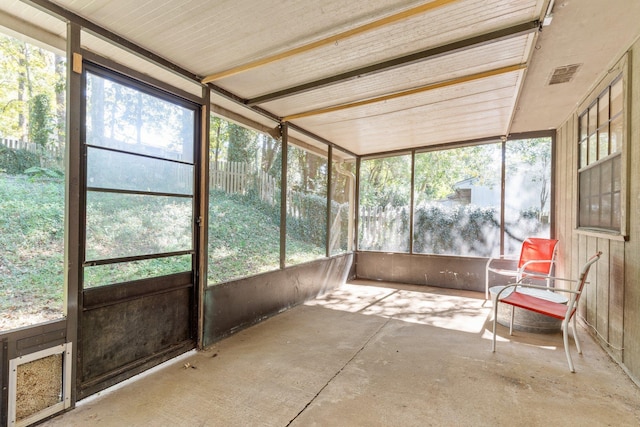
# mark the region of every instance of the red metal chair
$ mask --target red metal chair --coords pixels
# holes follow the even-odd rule
[[[485,299],[489,300],[489,274],[493,273],[514,278],[517,283],[528,275],[532,275],[539,279],[542,276],[550,276],[556,258],[558,240],[554,239],[538,238],[532,238],[525,239],[522,245],[519,258],[505,256],[490,258],[486,264],[485,287]],[[511,260],[512,264],[517,260],[517,267],[514,269],[501,268],[500,261]],[[547,287],[550,283],[547,279]]]
[[[577,283],[576,289],[555,289],[555,291],[569,293],[570,297],[567,305],[540,298],[524,292],[525,289],[540,289],[549,292],[547,287],[517,283],[506,286],[497,293],[493,306],[494,310],[493,325],[493,338],[492,351],[495,352],[496,346],[496,326],[498,314],[498,304],[502,303],[511,305],[510,336],[513,331],[513,325],[514,307],[517,307],[561,320],[562,322],[563,343],[570,371],[575,372],[568,345],[568,328],[570,321],[573,331],[574,340],[579,354],[582,353],[576,331],[576,310],[581,295],[591,266],[599,259],[603,252],[599,251],[589,259],[583,267],[577,281],[563,278],[544,276],[540,277]],[[521,288],[523,292],[519,292]]]

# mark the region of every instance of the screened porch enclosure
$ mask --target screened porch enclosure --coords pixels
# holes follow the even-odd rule
[[[330,0],[321,3],[244,0],[227,4],[202,0],[139,5],[123,0],[83,4],[70,0],[13,0],[0,7],[0,173],[0,224],[3,253],[0,257],[0,425],[29,425],[191,350],[202,352],[304,305],[335,319],[328,300],[355,290],[336,305],[372,303],[371,310],[383,310],[409,287],[419,300],[441,292],[484,300],[487,259],[517,253],[525,239],[532,237],[559,239],[554,275],[574,278],[587,257],[602,252],[577,311],[580,325],[634,383],[640,376],[640,279],[637,274],[640,249],[638,190],[639,91],[640,7],[623,0],[568,2],[548,0],[377,0],[361,4]],[[19,402],[42,397],[15,381],[10,367],[47,372],[45,360],[55,361],[53,405],[26,413]],[[430,318],[434,327],[456,319],[455,311],[425,302],[413,313],[375,316]],[[374,304],[375,282],[400,287]],[[485,342],[486,323],[481,324],[473,349]],[[489,273],[490,285],[505,284],[509,280]],[[490,315],[484,306],[472,307],[480,317]],[[417,335],[447,332],[418,328]],[[498,363],[488,354],[483,363]]]

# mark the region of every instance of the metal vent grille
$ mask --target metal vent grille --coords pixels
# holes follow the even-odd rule
[[[557,84],[566,83],[571,81],[582,64],[571,64],[573,65],[562,66],[555,69],[552,74],[549,80],[548,84],[551,85]]]

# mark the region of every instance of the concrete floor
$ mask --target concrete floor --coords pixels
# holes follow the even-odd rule
[[[517,332],[510,338],[507,329],[500,326],[497,353],[491,353],[490,308],[484,306],[483,294],[424,287],[356,281],[316,300],[297,307],[240,332],[203,351],[190,353],[138,378],[79,403],[77,408],[43,424],[47,426],[434,426],[527,426],[550,425],[575,426],[640,426],[640,390],[582,328],[583,355],[577,355],[572,341],[572,352],[577,373],[569,373],[560,334],[538,335]]]

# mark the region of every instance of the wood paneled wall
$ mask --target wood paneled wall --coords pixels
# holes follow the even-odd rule
[[[591,271],[588,285],[579,309],[579,317],[583,319],[604,348],[625,368],[637,383],[640,378],[640,40],[629,49],[629,72],[627,81],[630,87],[629,95],[629,126],[627,136],[629,140],[627,155],[629,165],[627,177],[629,233],[626,241],[580,233],[576,228],[578,199],[577,192],[578,139],[577,110],[557,131],[555,169],[556,233],[560,241],[558,271],[559,276],[576,278],[580,268],[587,258],[599,250],[603,252],[602,258]]]

